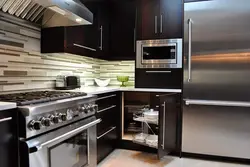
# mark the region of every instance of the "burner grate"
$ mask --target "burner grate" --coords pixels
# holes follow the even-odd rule
[[[84,96],[88,95],[86,93],[82,92],[71,92],[53,91],[38,91],[34,92],[30,92],[20,93],[8,94],[0,95],[0,101],[10,102],[14,102],[17,103],[18,106],[34,104],[52,101],[70,98],[75,97]]]

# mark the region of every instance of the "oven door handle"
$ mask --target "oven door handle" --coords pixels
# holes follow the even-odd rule
[[[31,152],[35,152],[42,149],[43,148],[47,146],[56,141],[61,140],[67,139],[78,134],[78,133],[91,127],[94,126],[102,121],[101,119],[98,119],[92,122],[82,126],[78,128],[66,133],[51,140],[45,142],[41,144],[31,148],[30,149]]]

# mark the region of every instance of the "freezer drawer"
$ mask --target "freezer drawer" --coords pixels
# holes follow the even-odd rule
[[[183,113],[183,128],[182,151],[184,152],[220,156],[240,158],[250,158],[250,118],[250,112],[249,103],[243,102],[228,102],[228,106],[225,106],[227,102],[223,101],[192,101],[184,102]]]

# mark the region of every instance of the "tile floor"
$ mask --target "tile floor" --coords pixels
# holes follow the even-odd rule
[[[181,158],[181,159],[177,157],[167,157],[163,159],[160,161],[158,160],[156,155],[154,154],[145,153],[136,151],[122,150],[117,149],[98,165],[98,167],[250,167],[250,165],[241,165],[229,163],[216,162],[210,161],[201,160],[193,159]]]

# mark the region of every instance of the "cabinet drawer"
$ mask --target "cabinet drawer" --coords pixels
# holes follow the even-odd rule
[[[97,113],[97,118],[101,118],[102,120],[102,122],[97,125],[97,134],[99,135],[104,132],[111,126],[115,126],[117,123],[118,119],[119,119],[117,115],[118,115],[118,111],[116,105],[113,105],[109,107],[102,110],[98,110],[102,112]]]
[[[117,94],[115,93],[111,93],[113,94],[105,94],[99,95],[96,102],[98,105],[98,110],[101,110],[109,107],[113,105],[116,105],[117,103]]]
[[[182,69],[136,69],[136,71],[135,76],[136,74],[135,84],[136,88],[157,88],[176,89],[181,89],[182,87],[182,82],[183,78]]]
[[[114,127],[110,127],[107,131],[97,137],[97,159],[98,163],[111,153],[114,150],[117,138],[117,129],[114,125]]]

